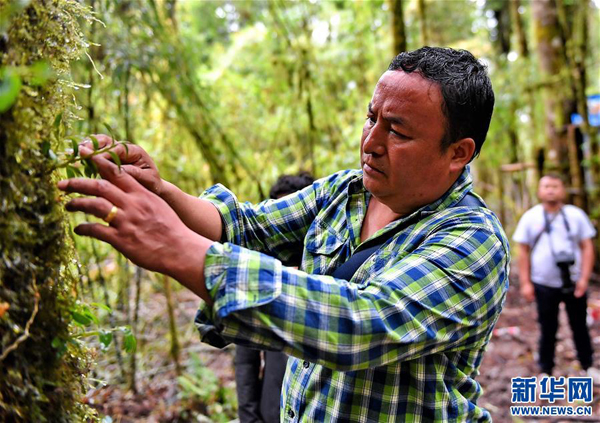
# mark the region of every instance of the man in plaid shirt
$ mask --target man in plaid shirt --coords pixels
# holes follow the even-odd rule
[[[109,219],[110,226],[95,224],[77,226],[76,232],[109,242],[137,264],[172,276],[205,300],[195,320],[204,341],[220,347],[232,342],[249,347],[282,351],[290,356],[281,399],[281,420],[290,422],[335,421],[344,422],[387,421],[491,421],[490,413],[476,404],[482,389],[475,379],[508,287],[509,244],[495,215],[485,207],[461,205],[472,187],[468,164],[481,150],[492,115],[494,95],[484,66],[466,51],[428,47],[398,55],[380,79],[370,102],[361,140],[361,170],[342,171],[319,180],[296,194],[254,205],[240,202],[222,185],[213,186],[198,200],[161,179],[151,159],[139,147],[117,148],[126,172],[122,172],[105,156],[93,157],[105,181],[74,179],[59,182],[60,189],[98,196],[72,200],[66,207]],[[349,280],[337,279],[331,274],[353,255],[383,239],[382,245]],[[297,248],[303,248],[299,271],[288,266],[295,265]],[[92,153],[84,144],[82,154]],[[111,141],[101,137],[102,145]]]

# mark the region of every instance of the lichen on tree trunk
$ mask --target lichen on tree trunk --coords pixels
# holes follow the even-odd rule
[[[75,279],[71,273],[73,252],[68,239],[66,217],[55,186],[57,176],[52,173],[53,162],[47,147],[57,149],[57,137],[52,136],[56,117],[62,113],[62,125],[67,124],[70,116],[69,99],[69,63],[79,57],[86,46],[81,34],[78,20],[92,19],[88,9],[72,0],[35,0],[22,9],[21,2],[0,0],[0,86],[10,71],[20,79],[22,86],[12,105],[0,114],[0,422],[72,422],[96,420],[95,413],[81,402],[86,388],[85,378],[90,362],[88,351],[69,336],[69,326],[76,295]],[[54,75],[42,83],[32,70],[42,61]]]

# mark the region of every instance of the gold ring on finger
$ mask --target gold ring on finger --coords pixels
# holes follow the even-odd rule
[[[113,221],[117,214],[119,209],[118,208],[117,206],[113,205],[107,216],[102,219],[105,221],[105,222],[110,224]]]

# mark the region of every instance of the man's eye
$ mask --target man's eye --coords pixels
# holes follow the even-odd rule
[[[376,120],[371,117],[367,116],[366,120],[371,124],[369,125],[374,125],[376,122]]]
[[[394,129],[390,129],[390,132],[397,137],[403,140],[407,140],[411,138],[410,137],[406,135],[393,130]]]

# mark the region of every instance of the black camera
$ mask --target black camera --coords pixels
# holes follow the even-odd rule
[[[561,290],[563,294],[572,294],[575,289],[575,285],[571,279],[570,268],[575,262],[575,258],[573,254],[568,252],[560,252],[555,255],[555,264],[559,267],[563,286]]]

